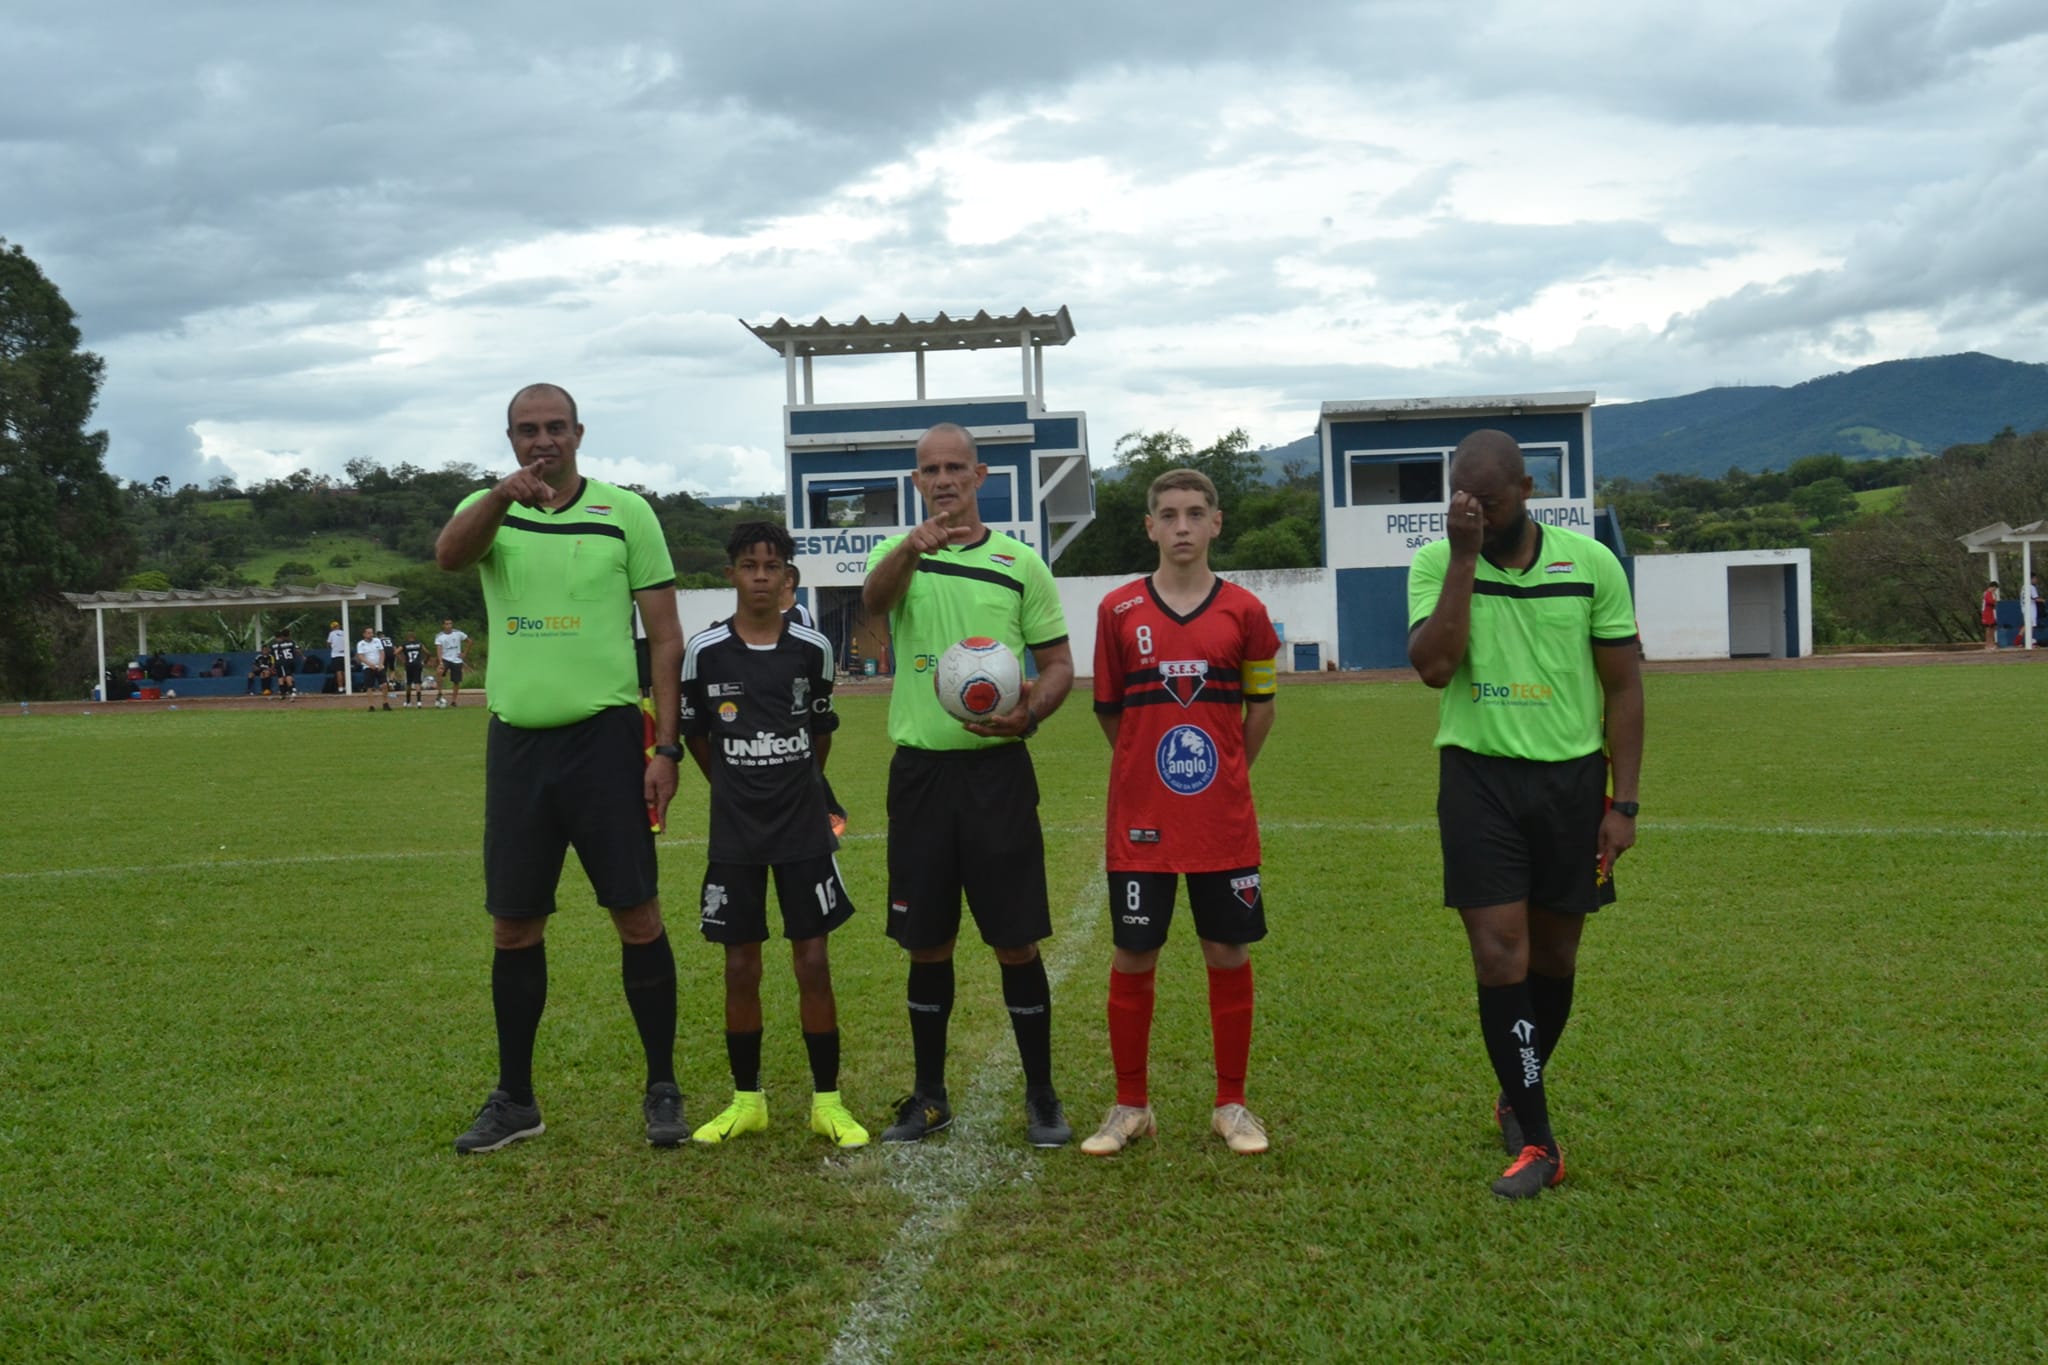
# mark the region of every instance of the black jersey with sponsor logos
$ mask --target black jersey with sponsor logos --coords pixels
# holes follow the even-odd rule
[[[760,865],[784,863],[829,854],[835,849],[813,747],[814,738],[830,734],[839,724],[832,698],[834,672],[830,640],[806,626],[786,622],[774,646],[750,647],[724,622],[697,633],[687,642],[682,677],[681,735],[703,737],[709,747],[712,794],[708,856],[713,861]]]
[[[281,673],[295,673],[298,653],[296,643],[288,638],[281,638],[273,642],[272,651],[276,666]]]
[[[408,673],[416,673],[422,668],[427,646],[417,641],[408,641],[400,647],[403,663]]]

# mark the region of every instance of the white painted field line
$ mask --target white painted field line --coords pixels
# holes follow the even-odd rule
[[[914,1206],[893,1240],[863,1297],[850,1306],[824,1359],[830,1365],[857,1365],[894,1359],[896,1344],[911,1324],[922,1295],[923,1280],[960,1215],[976,1194],[1014,1176],[1023,1165],[1026,1149],[1021,1146],[1021,1076],[1013,1039],[1005,1030],[978,1066],[964,1099],[955,1104],[955,1124],[943,1137],[882,1153],[891,1165],[891,1184],[911,1197]],[[1092,943],[1106,896],[1099,870],[1073,906],[1045,961],[1049,983],[1056,988]]]
[[[452,849],[296,855],[256,858],[228,858],[145,864],[37,869],[0,872],[0,884],[35,880],[175,874],[218,870],[481,857],[475,844]],[[1720,834],[1750,837],[1982,840],[2004,841],[2048,839],[2048,829],[1980,828],[1957,827],[1784,825],[1704,821],[1645,821],[1641,825],[1643,834]],[[1269,832],[1435,833],[1435,821],[1301,821],[1261,820],[1261,828]],[[1045,825],[1046,834],[1101,836],[1100,824]],[[659,847],[701,847],[705,838],[677,837],[658,840]],[[886,836],[880,832],[843,835],[842,842],[878,842]]]

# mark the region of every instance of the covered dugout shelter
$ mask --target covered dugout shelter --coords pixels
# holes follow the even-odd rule
[[[2035,619],[2029,586],[2034,572],[2033,546],[2048,542],[2048,521],[2037,520],[2015,528],[2004,522],[1995,523],[1957,538],[1967,551],[1985,554],[1987,559],[1987,576],[1990,581],[2001,581],[1999,558],[2002,550],[2018,549],[2021,554],[2020,590],[2018,596],[2003,598],[1997,608],[1998,643],[2030,650],[2036,647],[2036,635],[2043,622]]]
[[[277,611],[296,606],[335,606],[346,637],[353,641],[357,627],[350,625],[351,606],[372,608],[374,626],[383,631],[383,607],[398,605],[401,592],[391,585],[363,582],[350,586],[324,584],[310,588],[287,585],[275,587],[107,591],[87,594],[67,593],[63,595],[76,609],[94,612],[98,659],[98,677],[103,683],[107,676],[106,613],[132,613],[136,620],[137,656],[148,657],[148,617],[155,612],[205,610],[228,612],[252,611],[252,641],[264,641],[262,623],[265,610]],[[343,692],[353,695],[350,669],[341,669]],[[179,681],[188,685],[202,680],[188,678]],[[318,636],[324,648],[325,630]]]

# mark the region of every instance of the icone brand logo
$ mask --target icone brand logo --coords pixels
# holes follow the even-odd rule
[[[547,616],[533,617],[514,615],[505,618],[504,627],[506,635],[556,635],[576,633],[581,629],[581,616]]]
[[[1156,769],[1161,780],[1171,791],[1181,795],[1196,795],[1206,790],[1217,776],[1218,766],[1214,743],[1202,728],[1185,724],[1174,727],[1162,737],[1155,752]]]
[[[1511,706],[1548,706],[1553,699],[1553,690],[1548,684],[1513,682],[1503,683],[1475,681],[1470,685],[1469,699],[1476,704]]]
[[[1142,605],[1146,599],[1142,595],[1130,598],[1116,604],[1111,608],[1112,614],[1119,616],[1129,610]]]

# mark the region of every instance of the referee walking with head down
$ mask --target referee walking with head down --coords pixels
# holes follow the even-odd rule
[[[584,431],[569,393],[549,383],[520,389],[508,407],[508,435],[519,468],[496,485],[467,497],[438,538],[435,555],[444,570],[477,564],[494,630],[489,683],[484,848],[486,900],[496,946],[491,982],[499,1046],[499,1080],[469,1129],[454,1140],[457,1153],[486,1153],[545,1131],[532,1084],[532,1054],[548,986],[543,934],[571,843],[620,936],[623,987],[646,1054],[647,1084],[642,1110],[648,1142],[672,1147],[688,1136],[673,1068],[677,1012],[675,964],[660,912],[653,833],[676,790],[681,640],[671,559],[653,510],[639,494],[579,475],[576,454]],[[644,750],[632,616],[638,607],[652,651],[657,728],[652,754]]]
[[[1518,445],[1504,432],[1480,429],[1452,454],[1447,538],[1417,552],[1409,576],[1409,658],[1426,684],[1443,691],[1436,742],[1440,757],[1439,817],[1446,904],[1460,911],[1478,980],[1481,1033],[1500,1089],[1494,1112],[1512,1162],[1491,1188],[1505,1198],[1532,1198],[1563,1180],[1564,1162],[1550,1123],[1544,1072],[1571,1010],[1578,946],[1586,915],[1613,899],[1612,863],[1634,843],[1644,711],[1633,606],[1620,564],[1606,547],[1586,535],[1534,522],[1525,508],[1532,487]],[[1605,800],[1611,758],[1612,800]]]

